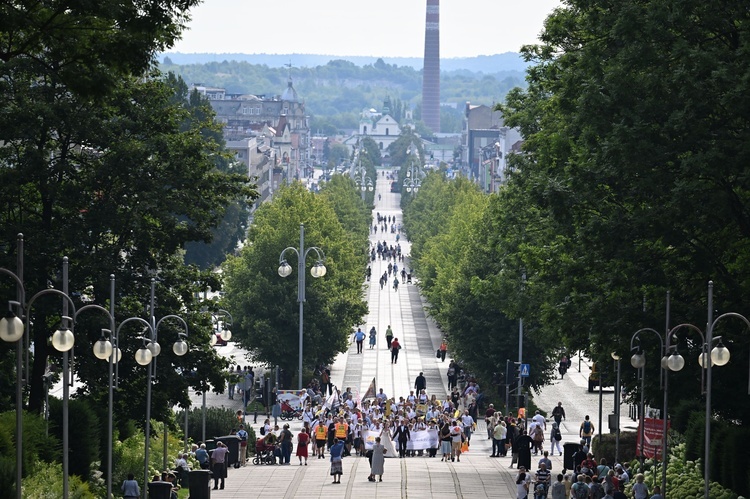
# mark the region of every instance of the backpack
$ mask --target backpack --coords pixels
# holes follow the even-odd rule
[[[260,429],[260,435],[265,435],[265,426],[261,426]]]
[[[573,497],[576,499],[589,499],[589,489],[587,485],[583,483],[577,482],[573,485]]]
[[[555,429],[554,432],[554,440],[560,441],[562,440],[562,436],[560,431],[559,429]]]
[[[589,421],[584,421],[583,426],[583,430],[584,434],[588,434],[591,433],[591,422]]]
[[[533,431],[533,440],[536,441],[543,441],[544,437],[543,434],[543,430],[541,426],[537,425],[536,425]]]
[[[455,374],[455,369],[451,367],[451,368],[448,369],[447,375],[450,376],[454,376]]]

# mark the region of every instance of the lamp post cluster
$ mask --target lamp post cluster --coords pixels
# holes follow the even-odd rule
[[[411,157],[410,168],[406,173],[406,178],[403,185],[407,192],[408,193],[414,192],[415,195],[421,186],[421,179],[419,178],[420,172],[420,168],[418,152],[418,148],[412,143],[407,151],[407,155]],[[416,167],[416,173],[415,170],[415,165]]]
[[[292,272],[292,268],[287,262],[285,255],[288,251],[296,254],[298,259],[298,292],[299,314],[299,350],[298,373],[298,389],[302,390],[303,384],[303,316],[305,297],[305,264],[307,257],[310,252],[314,252],[317,258],[310,271],[312,277],[317,278],[325,276],[327,270],[324,264],[325,259],[325,255],[320,248],[313,246],[306,249],[304,245],[304,224],[300,224],[300,240],[298,248],[290,247],[285,248],[281,253],[279,258],[280,262],[278,269],[278,274],[282,277],[288,277]]]
[[[361,199],[365,201],[365,193],[368,191],[372,192],[374,189],[374,185],[372,179],[366,175],[366,170],[361,163],[361,150],[355,147],[355,152],[358,165],[355,167],[353,161],[351,172],[351,176],[361,193]]]
[[[156,363],[155,357],[159,355],[161,348],[157,341],[159,326],[165,319],[177,319],[184,327],[173,347],[174,354],[181,357],[187,353],[188,346],[185,340],[189,331],[186,322],[178,315],[168,315],[156,322],[154,315],[154,301],[155,279],[151,283],[151,316],[149,321],[136,317],[127,318],[116,328],[114,312],[115,306],[115,275],[110,275],[110,309],[89,303],[77,310],[68,292],[68,259],[63,257],[62,290],[46,289],[37,293],[25,303],[26,292],[23,283],[23,235],[19,233],[17,241],[17,273],[0,267],[0,274],[11,277],[16,283],[16,300],[9,301],[9,311],[0,321],[0,339],[16,345],[16,498],[22,498],[23,431],[23,382],[29,375],[28,361],[24,372],[23,352],[30,352],[30,334],[24,335],[25,330],[31,332],[31,311],[36,300],[42,296],[51,295],[62,298],[62,309],[60,327],[52,334],[51,345],[63,354],[62,446],[63,498],[69,498],[69,469],[68,410],[70,379],[69,354],[75,343],[74,326],[79,315],[90,310],[101,312],[108,320],[108,328],[103,328],[100,339],[94,343],[93,352],[96,358],[109,362],[107,460],[107,496],[112,497],[113,391],[118,385],[117,366],[122,357],[118,339],[120,330],[127,322],[138,322],[145,326],[149,334],[140,338],[145,346],[136,353],[136,360],[140,365],[149,366],[149,375],[146,388],[147,396],[146,404],[144,464],[145,469],[143,495],[145,499],[148,478],[150,414],[151,389],[155,374]]]
[[[711,424],[712,367],[726,365],[730,359],[729,349],[723,344],[722,337],[713,334],[718,322],[731,317],[741,319],[750,330],[750,321],[743,315],[733,312],[724,313],[713,319],[713,282],[708,282],[708,305],[707,324],[705,333],[698,327],[692,324],[683,323],[670,328],[667,324],[667,332],[664,341],[658,332],[650,328],[639,329],[631,338],[631,365],[638,370],[641,381],[640,423],[640,453],[643,460],[644,426],[644,369],[646,362],[646,357],[640,345],[640,334],[644,332],[654,333],[659,338],[661,358],[660,366],[661,370],[660,385],[664,394],[662,417],[663,421],[662,434],[662,493],[666,498],[666,470],[667,448],[668,373],[682,370],[686,364],[684,357],[678,353],[677,344],[672,344],[673,339],[677,340],[676,333],[684,328],[697,334],[701,341],[701,352],[697,360],[701,370],[701,389],[706,398],[703,469],[704,473],[704,498],[709,499],[710,475],[710,450]],[[669,294],[667,300],[667,318],[669,315]],[[750,379],[748,392],[750,395]],[[636,339],[639,344],[634,346]]]

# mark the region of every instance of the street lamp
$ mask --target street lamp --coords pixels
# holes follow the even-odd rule
[[[0,268],[0,273],[11,277],[16,283],[16,301],[8,301],[8,312],[0,321],[0,339],[9,343],[16,343],[16,431],[15,435],[16,441],[16,499],[22,499],[22,476],[23,456],[22,452],[23,436],[23,392],[22,388],[23,380],[22,374],[23,366],[23,343],[24,325],[22,319],[17,316],[23,317],[23,309],[25,301],[25,289],[23,283],[23,234],[17,234],[17,274],[5,268]]]
[[[666,347],[669,351],[671,335],[679,328],[684,327],[697,331],[704,340],[702,345],[701,354],[698,360],[705,373],[702,373],[702,381],[705,377],[706,409],[705,418],[704,465],[704,499],[709,499],[710,471],[710,431],[711,411],[712,365],[722,366],[729,362],[730,351],[723,345],[721,336],[713,337],[713,332],[718,322],[723,319],[729,317],[739,318],[750,328],[750,321],[743,315],[733,312],[727,312],[713,319],[713,281],[708,282],[708,313],[707,328],[705,338],[699,328],[691,324],[681,324],[672,329],[667,336]],[[667,366],[670,370],[677,371],[681,370],[685,364],[684,358],[675,350],[667,361]],[[716,347],[712,345],[717,342]]]
[[[109,311],[103,307],[93,304],[85,305],[75,313],[74,320],[83,312],[90,309],[102,312],[109,320],[109,329],[102,329],[102,333],[100,339],[94,344],[93,351],[94,354],[99,360],[109,360],[108,406],[107,445],[107,497],[112,497],[112,469],[113,447],[113,390],[114,364],[119,361],[121,354],[119,348],[115,349],[116,345],[115,346],[104,336],[107,332],[111,337],[115,329],[114,306],[115,308],[115,278],[112,273],[110,276],[110,309]]]
[[[620,383],[620,368],[621,358],[616,352],[612,352],[611,355],[612,359],[616,361],[616,383],[614,400],[615,406],[614,408],[616,417],[616,436],[615,459],[615,463],[619,462],[619,451],[620,429],[620,413],[621,397],[620,390],[621,392]],[[602,382],[600,373],[600,387]],[[600,429],[600,435],[601,433],[601,427]]]
[[[223,341],[229,341],[232,337],[231,328],[233,325],[233,319],[231,315],[228,311],[219,308],[217,311],[211,313],[211,317],[213,329],[210,338],[210,345],[213,346],[217,343],[217,334],[221,337]],[[202,441],[206,441],[206,385],[202,383]]]
[[[352,166],[351,172],[351,176],[361,193],[361,198],[363,202],[365,199],[365,193],[368,191],[372,192],[374,189],[374,185],[371,178],[366,175],[366,170],[361,163],[361,147],[359,150],[356,146],[354,147],[356,158],[358,161],[358,167]]]
[[[321,249],[315,246],[305,249],[304,244],[304,224],[300,224],[300,239],[299,248],[288,247],[283,250],[280,255],[280,264],[278,270],[278,274],[282,277],[286,277],[291,274],[292,268],[284,257],[287,251],[296,253],[298,260],[298,292],[299,314],[299,351],[298,374],[298,389],[302,390],[303,382],[303,311],[305,299],[305,262],[309,253],[312,251],[316,252],[317,259],[310,271],[311,275],[315,278],[319,278],[325,276],[327,270],[324,264],[325,259],[325,255]]]
[[[161,348],[158,342],[158,332],[161,325],[166,319],[176,319],[184,328],[184,333],[179,333],[177,343],[183,343],[188,334],[188,326],[183,318],[173,314],[167,315],[156,321],[155,314],[155,279],[151,279],[151,284],[149,313],[150,312],[149,322],[139,317],[131,317],[121,322],[114,337],[119,338],[119,333],[123,326],[130,322],[136,322],[144,326],[149,335],[142,337],[143,347],[136,352],[135,359],[139,365],[148,366],[148,371],[146,391],[145,437],[144,464],[144,477],[143,498],[146,499],[146,485],[149,481],[150,430],[152,384],[155,380],[156,364],[156,357],[161,353]],[[187,345],[182,345],[173,350],[176,355],[181,356],[187,353]]]
[[[414,192],[415,195],[421,186],[421,179],[416,176],[420,174],[419,167],[418,149],[412,142],[412,144],[407,151],[408,156],[416,156],[410,159],[410,169],[406,173],[406,178],[403,185],[408,193]],[[415,176],[415,164],[417,169]]]
[[[631,357],[631,365],[638,370],[638,375],[641,381],[640,392],[640,406],[639,410],[640,426],[640,458],[641,472],[644,472],[644,449],[643,451],[645,432],[645,370],[646,358],[640,345],[640,334],[644,332],[650,332],[656,335],[659,340],[661,358],[664,358],[664,343],[662,337],[656,330],[649,328],[642,328],[634,333],[631,338],[630,347],[630,352],[635,352]],[[660,388],[664,389],[664,378],[663,374],[664,364],[660,369]],[[666,457],[663,453],[662,458],[665,464]],[[635,340],[638,340],[638,346],[634,347]],[[666,417],[665,413],[662,417]]]

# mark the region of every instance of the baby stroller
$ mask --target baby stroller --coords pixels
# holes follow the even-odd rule
[[[267,444],[263,438],[259,438],[256,442],[255,456],[253,459],[253,465],[266,464],[276,464],[276,458],[275,454],[276,446],[273,444]]]

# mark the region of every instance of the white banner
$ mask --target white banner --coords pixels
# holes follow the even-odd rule
[[[414,431],[410,432],[410,439],[407,443],[407,450],[424,450],[432,448],[439,448],[438,430],[422,430],[420,431]],[[363,437],[365,441],[365,449],[370,450],[375,442],[375,438],[380,434],[378,432],[364,431],[363,433]]]

